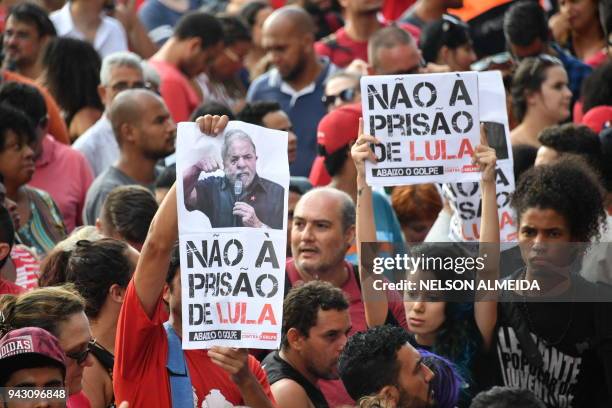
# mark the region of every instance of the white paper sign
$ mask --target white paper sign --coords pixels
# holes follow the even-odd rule
[[[517,237],[517,227],[514,212],[510,205],[510,197],[515,189],[515,184],[513,168],[513,160],[507,115],[505,93],[502,78],[499,71],[478,72],[480,111],[480,121],[485,123],[488,133],[489,144],[496,149],[497,158],[496,181],[498,212],[500,223],[500,242],[515,242]],[[444,185],[444,193],[454,211],[451,219],[450,230],[450,239],[457,242],[468,241],[478,241],[480,234],[481,204],[481,195],[479,183],[474,182],[464,183],[450,183]]]
[[[479,111],[478,74],[474,72],[457,73],[387,76],[366,76],[361,79],[362,106],[365,131],[377,137],[381,143],[373,146],[378,160],[378,164],[366,163],[366,179],[369,185],[389,186],[440,182],[479,181],[479,169],[471,163],[474,148],[479,142]]]
[[[177,191],[181,272],[183,349],[203,349],[216,345],[233,347],[275,349],[280,343],[285,265],[286,229],[289,171],[287,152],[288,134],[236,121],[228,124],[223,136],[213,137],[202,135],[195,123],[180,123],[178,128],[177,149]]]

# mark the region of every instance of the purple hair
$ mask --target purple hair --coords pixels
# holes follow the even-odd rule
[[[462,387],[464,382],[457,369],[453,363],[445,358],[420,348],[419,352],[423,358],[425,364],[436,374],[430,383],[430,387],[434,392],[435,407],[439,408],[452,408],[456,407],[459,400]]]

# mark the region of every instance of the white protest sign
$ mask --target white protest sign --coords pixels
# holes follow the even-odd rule
[[[500,242],[515,242],[517,237],[517,228],[514,212],[510,205],[510,197],[515,188],[515,184],[513,168],[513,160],[507,115],[505,92],[500,71],[478,72],[480,116],[479,120],[485,124],[490,145],[495,148],[497,156],[496,181],[498,211],[500,223]],[[450,239],[457,242],[470,241],[478,241],[480,234],[481,204],[481,195],[479,183],[475,182],[445,184],[443,190],[453,209],[453,214],[450,225]]]
[[[381,143],[373,146],[378,164],[366,163],[366,178],[369,185],[390,186],[439,182],[476,181],[480,178],[478,168],[471,163],[474,148],[479,142],[479,123],[478,76],[476,72],[390,76],[366,76],[361,79],[362,106],[365,131],[379,139]]]
[[[288,137],[287,133],[235,121],[229,123],[223,135],[216,137],[202,135],[195,123],[180,123],[178,128],[177,149],[177,199],[178,206],[182,301],[182,340],[184,349],[202,349],[217,345],[230,347],[274,349],[280,345],[285,267],[286,229],[289,171],[287,152]]]

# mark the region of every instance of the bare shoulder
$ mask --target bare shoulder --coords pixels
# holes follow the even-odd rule
[[[314,406],[310,400],[303,387],[293,380],[289,379],[282,379],[271,385],[271,390],[279,408],[314,408]]]

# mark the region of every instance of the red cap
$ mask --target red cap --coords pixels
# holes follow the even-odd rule
[[[594,132],[599,133],[604,129],[610,127],[612,124],[612,106],[598,106],[591,109],[584,115],[582,119],[582,123],[592,129]]]
[[[26,327],[20,329],[12,330],[0,339],[0,369],[1,371],[19,368],[19,359],[34,354],[50,360],[65,369],[66,364],[63,350],[61,348],[57,339],[50,333],[42,328],[32,327]]]
[[[361,115],[361,104],[346,105],[332,111],[324,116],[319,123],[317,133],[317,143],[325,149],[326,154],[331,154],[345,146],[356,140],[358,136],[359,122]]]

